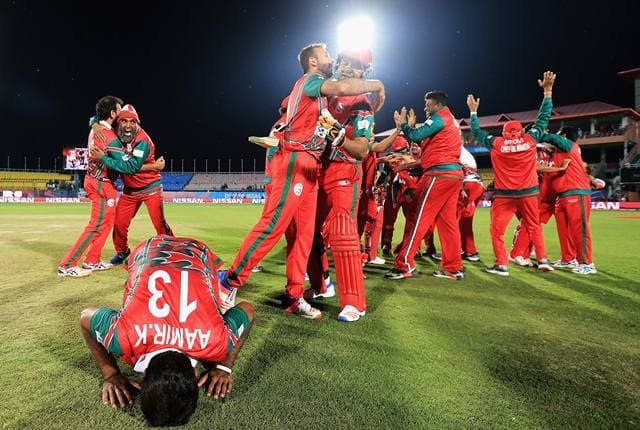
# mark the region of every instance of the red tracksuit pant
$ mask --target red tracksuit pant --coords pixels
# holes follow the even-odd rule
[[[462,251],[467,255],[471,255],[477,253],[477,249],[475,244],[473,230],[473,218],[475,214],[476,206],[478,202],[484,193],[484,188],[482,183],[469,181],[463,184],[463,188],[467,194],[465,198],[460,197],[459,204],[459,224],[461,239]]]
[[[460,234],[457,217],[457,206],[458,198],[462,185],[462,171],[452,171],[442,176],[435,176],[425,175],[420,178],[416,191],[416,198],[417,212],[415,217],[406,220],[404,236],[395,259],[394,267],[405,272],[415,268],[414,258],[422,240],[430,228],[435,224],[438,231],[442,250],[441,267],[450,272],[462,270]]]
[[[508,262],[504,241],[504,234],[509,223],[518,210],[522,215],[522,224],[531,239],[536,250],[536,256],[539,261],[547,258],[542,229],[540,225],[539,200],[539,195],[521,198],[508,198],[496,197],[491,208],[491,222],[490,231],[492,243],[497,265],[506,266]]]
[[[367,260],[374,260],[377,256],[377,250],[380,240],[380,234],[382,230],[382,218],[383,214],[382,208],[378,206],[378,201],[372,190],[374,184],[363,184],[363,189],[358,206],[358,232],[361,238],[364,234],[364,248],[367,253]]]
[[[511,258],[516,258],[517,256],[521,256],[525,258],[528,258],[533,250],[533,243],[527,231],[523,226],[522,220],[516,228],[513,245],[512,249],[510,253]],[[544,229],[542,225],[548,223],[548,222],[555,211],[555,202],[551,203],[541,201],[539,204],[540,212],[539,218],[541,225],[542,234],[544,235]]]
[[[157,234],[174,235],[164,216],[162,196],[162,188],[147,195],[143,195],[122,193],[118,201],[116,209],[115,222],[113,230],[113,241],[116,252],[124,253],[129,251],[128,242],[128,231],[131,223],[143,203],[145,204],[149,215]]]
[[[590,217],[591,199],[590,195],[572,195],[558,198],[557,212],[564,223],[569,244],[569,247],[566,252],[574,255],[563,255],[563,261],[570,261],[577,257],[578,263],[585,264],[592,264],[592,250],[590,228],[589,223]]]
[[[387,187],[383,209],[383,217],[381,241],[381,247],[391,249],[392,245],[395,224],[400,209],[400,205],[394,205],[391,188],[392,188],[390,183]]]
[[[84,182],[84,188],[87,193],[87,197],[91,200],[91,205],[90,218],[89,222],[69,252],[64,257],[58,265],[67,268],[77,266],[84,252],[87,251],[85,262],[89,264],[95,264],[100,262],[101,252],[114,224],[116,191],[115,187],[111,182],[101,181],[86,175]]]
[[[313,156],[305,152],[294,152],[280,149],[273,157],[270,163],[271,179],[270,190],[267,196],[261,217],[257,223],[244,239],[228,273],[228,282],[235,288],[242,286],[251,275],[251,271],[277,243],[284,234],[292,221],[296,216],[296,246],[292,246],[287,257],[287,294],[292,298],[301,298],[304,291],[304,278],[308,257],[312,246],[317,196],[317,183],[319,164]]]

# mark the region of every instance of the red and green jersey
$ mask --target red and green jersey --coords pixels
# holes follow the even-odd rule
[[[425,174],[434,175],[450,175],[452,171],[460,171],[460,177],[462,168],[460,164],[461,146],[461,133],[456,121],[448,107],[444,107],[432,114],[428,117],[423,125],[417,128],[413,128],[406,124],[402,125],[402,130],[405,137],[412,142],[417,142],[421,144],[422,153],[421,158],[421,166]]]
[[[321,93],[321,87],[325,79],[315,74],[304,74],[295,84],[289,98],[286,115],[286,127],[282,134],[281,145],[285,150],[294,151],[306,151],[319,160],[326,147],[325,137],[316,132],[317,124],[321,111],[326,105],[326,99]]]
[[[547,203],[554,203],[556,199],[557,195],[552,183],[553,177],[557,175],[557,173],[543,173],[538,175],[539,177],[540,201]],[[537,161],[538,165],[546,167],[554,167],[555,165],[552,153],[548,151],[540,145],[537,151]]]
[[[537,142],[541,139],[548,124],[552,109],[552,98],[544,98],[535,122],[528,132],[516,138],[508,139],[501,136],[497,137],[489,135],[480,129],[477,114],[471,115],[470,125],[473,136],[477,143],[491,150],[491,160],[494,171],[495,197],[510,198],[521,198],[539,194],[539,185],[536,167],[537,163]]]
[[[217,276],[216,272],[222,261],[202,243],[197,240],[160,235],[150,238],[137,246],[129,257],[128,276],[121,310],[100,318],[93,316],[91,324],[92,335],[111,353],[134,365],[146,354],[165,349],[175,349],[198,361],[215,362],[223,360],[234,345],[244,329],[234,331],[226,324],[220,311]]]
[[[333,117],[346,128],[346,138],[353,140],[360,137],[365,137],[368,141],[371,137],[374,123],[374,114],[369,100],[366,95],[358,95],[354,96],[335,96],[330,98],[328,108]],[[328,156],[330,160],[352,163],[360,163],[361,161],[348,154],[342,147],[334,147]]]
[[[558,148],[554,154],[554,165],[561,166],[567,159],[571,160],[566,170],[558,174],[553,177],[553,187],[559,197],[564,197],[570,195],[591,195],[591,181],[584,167],[583,161],[579,145],[557,134],[545,134],[542,139],[544,142],[552,144]]]
[[[107,147],[107,151],[101,161],[109,168],[123,173],[122,178],[125,188],[123,192],[133,194],[140,193],[144,194],[157,191],[161,185],[161,174],[157,171],[152,171],[138,172],[144,163],[155,163],[155,146],[151,139],[143,129],[139,127],[139,131],[130,144],[124,149],[120,141],[114,142]]]
[[[90,131],[88,139],[88,148],[95,147],[105,152],[106,154],[108,146],[116,146],[116,143],[122,147],[118,138],[118,137],[110,125],[105,121],[100,121],[100,124],[104,127],[103,134],[105,138],[104,143],[98,139],[95,139],[93,130]],[[114,182],[117,178],[117,173],[111,169],[108,168],[102,160],[94,160],[90,158],[87,169],[87,175],[102,181]]]

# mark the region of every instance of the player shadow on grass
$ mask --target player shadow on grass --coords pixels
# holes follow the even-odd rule
[[[450,353],[473,359],[486,369],[486,374],[511,392],[513,397],[503,396],[495,399],[495,405],[490,402],[485,407],[496,407],[507,399],[515,405],[522,405],[529,411],[528,416],[545,421],[550,428],[628,428],[637,424],[637,392],[633,387],[637,376],[633,367],[628,365],[637,360],[633,351],[621,352],[621,347],[614,351],[606,344],[606,333],[601,334],[602,338],[594,342],[592,337],[597,336],[585,326],[579,339],[560,331],[547,330],[540,327],[532,320],[514,318],[514,313],[506,308],[504,319],[499,313],[486,315],[469,312],[454,314],[440,306],[434,306],[424,322],[436,338],[447,339],[447,349]],[[564,316],[553,313],[561,324],[570,324]],[[515,415],[518,410],[510,407],[502,413]],[[550,320],[546,324],[554,327],[554,322]],[[583,322],[582,316],[576,320]]]
[[[510,331],[502,327],[499,336],[504,339],[501,345],[509,345],[508,348],[489,347],[481,358],[491,376],[514,394],[530,411],[532,416],[542,419],[551,427],[602,428],[623,428],[632,426],[637,416],[633,397],[625,395],[625,390],[620,387],[621,378],[610,365],[606,348],[589,347],[581,345],[581,360],[576,360],[577,352],[573,345],[559,345],[551,339],[519,331]],[[633,362],[633,356],[627,356],[627,362]]]

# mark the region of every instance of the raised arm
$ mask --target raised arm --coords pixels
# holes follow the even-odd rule
[[[475,141],[480,145],[486,148],[491,149],[495,138],[493,135],[489,135],[484,131],[480,127],[478,116],[478,111],[480,100],[480,98],[476,99],[471,93],[467,97],[467,104],[469,108],[470,112],[470,128]]]
[[[408,122],[407,117],[407,111],[405,107],[403,107],[398,115],[394,114],[394,120],[396,121],[396,125],[400,127],[406,138],[411,142],[415,142],[419,143],[426,138],[432,136],[444,128],[444,122],[440,116],[436,113],[429,116],[423,125],[417,128],[412,127]]]
[[[543,100],[541,105],[535,122],[532,127],[528,132],[536,141],[540,142],[548,126],[552,111],[553,104],[552,103],[552,91],[556,76],[552,71],[546,71],[543,75],[543,80],[538,80],[538,84],[543,90]]]

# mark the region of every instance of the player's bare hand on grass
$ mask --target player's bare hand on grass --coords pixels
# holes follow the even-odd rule
[[[96,145],[91,145],[89,152],[90,158],[94,159],[95,160],[99,160],[105,155],[104,151],[103,151],[95,146]]]
[[[556,78],[556,74],[550,71],[546,71],[543,75],[543,79],[542,80],[538,79],[538,85],[543,89],[545,93],[550,92],[551,92]]]
[[[200,378],[198,382],[198,387],[204,386],[208,396],[212,396],[216,399],[223,398],[231,391],[233,383],[232,380],[232,375],[224,371],[215,368],[204,373]]]
[[[96,123],[91,126],[91,127],[93,131],[94,135],[99,141],[104,143],[106,140],[103,131],[105,128],[104,126],[98,123]]]
[[[477,99],[476,100],[472,93],[467,96],[467,105],[469,108],[470,112],[477,112],[479,107],[480,102],[480,98]]]
[[[114,407],[125,407],[133,403],[133,396],[131,390],[132,386],[138,389],[141,389],[139,383],[131,381],[122,375],[118,373],[104,380],[102,391],[102,403]]]

